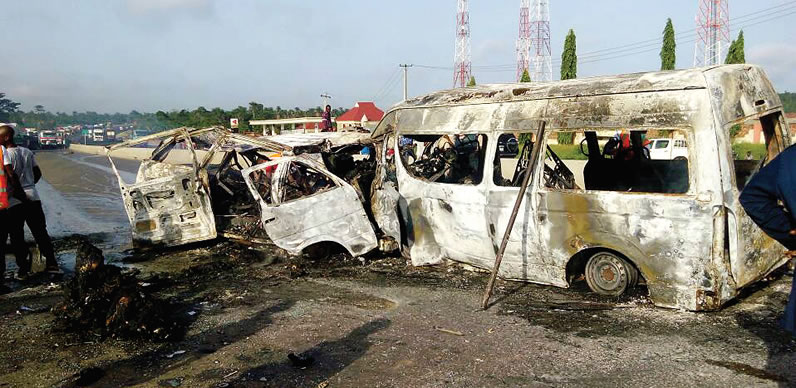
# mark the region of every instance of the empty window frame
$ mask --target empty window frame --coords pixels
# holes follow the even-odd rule
[[[519,187],[523,179],[525,173],[530,165],[530,155],[536,140],[536,136],[534,132],[528,131],[519,131],[515,132],[509,132],[498,135],[498,142],[495,155],[493,161],[493,183],[498,186],[511,187]]]
[[[685,140],[685,132],[674,130],[624,131],[620,129],[603,129],[599,130],[569,131],[552,131],[546,139],[547,144],[545,158],[545,164],[542,184],[548,188],[575,190],[587,190],[681,194],[687,192],[689,187],[689,174],[687,142],[683,141],[686,146],[686,150],[678,152],[672,146],[657,150],[670,152],[655,154],[656,149],[649,148],[663,141],[671,144],[675,140]]]
[[[733,125],[731,131],[734,136],[732,143],[732,152],[734,159],[734,165],[737,190],[742,190],[751,177],[764,165],[775,158],[784,147],[781,128],[781,112],[775,112],[764,116],[757,120],[748,120],[742,124]]]
[[[282,203],[291,201],[326,191],[336,187],[336,183],[328,176],[302,163],[293,161],[287,167],[287,171],[282,182]]]
[[[402,163],[406,169],[413,177],[438,183],[479,185],[483,177],[487,138],[486,134],[448,134],[446,135],[401,135],[398,139],[399,151]]]

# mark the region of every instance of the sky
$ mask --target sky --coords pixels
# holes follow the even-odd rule
[[[456,0],[401,0],[395,1],[303,0],[0,0],[0,91],[29,111],[38,103],[51,111],[129,112],[222,107],[228,109],[254,101],[270,106],[310,108],[321,105],[324,91],[332,96],[330,104],[346,108],[358,101],[374,101],[384,110],[402,98],[401,63],[444,68],[409,68],[409,96],[452,87],[454,53]],[[659,42],[667,17],[672,19],[678,36],[677,68],[693,66],[695,21],[699,0],[550,0],[551,41],[555,80],[566,33],[571,28],[577,34],[578,77],[657,70],[660,66]],[[778,92],[796,90],[796,0],[730,0],[731,38],[743,27],[747,62],[763,65]],[[519,0],[470,0],[472,71],[478,83],[514,82],[516,57],[515,42],[518,34]],[[651,40],[651,45],[624,46]]]

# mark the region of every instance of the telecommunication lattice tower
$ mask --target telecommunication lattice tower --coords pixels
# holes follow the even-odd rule
[[[723,63],[723,54],[725,54],[729,46],[730,39],[729,32],[729,8],[728,4],[729,0],[699,0],[699,6],[696,17],[697,43],[696,41],[694,56],[694,67],[717,65]]]
[[[534,0],[530,15],[531,19],[531,34],[532,68],[531,77],[532,81],[552,81],[552,58],[550,41],[551,37],[550,32],[550,23],[549,0]]]
[[[530,76],[530,60],[529,60],[531,44],[531,27],[529,18],[530,6],[530,0],[521,0],[519,20],[519,35],[516,43],[517,61],[517,66],[516,81],[520,82],[524,71],[528,71]]]
[[[458,0],[457,6],[456,23],[456,42],[454,64],[454,78],[453,87],[465,87],[471,76],[470,36],[469,11],[468,0]]]

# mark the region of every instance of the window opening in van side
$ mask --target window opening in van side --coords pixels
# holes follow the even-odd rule
[[[449,134],[447,135],[401,135],[398,139],[399,151],[402,163],[410,174],[414,177],[438,183],[479,185],[483,177],[484,164],[487,141],[487,136],[483,134]]]
[[[776,112],[762,117],[758,120],[750,119],[741,124],[737,124],[731,127],[730,133],[732,138],[732,150],[737,189],[742,190],[751,177],[764,165],[774,158],[783,149],[780,128],[780,113]]]
[[[302,163],[291,162],[288,167],[288,171],[282,182],[284,189],[282,201],[284,203],[332,189],[337,186],[331,178],[320,172]]]
[[[530,165],[529,161],[530,154],[529,150],[532,150],[535,138],[535,134],[531,132],[511,132],[498,135],[496,152],[493,162],[493,183],[499,186],[518,187],[522,179],[523,174],[526,168]]]
[[[680,142],[683,147],[675,147],[676,140],[685,140],[685,132],[673,130],[628,131],[621,129],[601,129],[580,131],[552,131],[546,140],[547,144],[543,181],[545,187],[558,189],[661,193],[687,193],[689,186],[688,159],[687,141]],[[666,147],[655,147],[661,143],[665,143]]]

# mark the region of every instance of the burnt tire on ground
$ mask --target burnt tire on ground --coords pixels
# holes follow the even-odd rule
[[[112,337],[127,338],[143,338],[155,340],[171,340],[181,338],[187,329],[189,322],[179,314],[180,306],[156,297],[140,285],[135,272],[125,272],[119,267],[105,264],[102,251],[85,240],[78,245],[75,269],[75,276],[64,284],[65,299],[51,310],[56,318],[56,329],[74,332],[87,337],[96,336],[102,338]]]
[[[592,255],[587,261],[584,272],[587,283],[590,289],[597,294],[609,296],[617,296],[621,295],[638,283],[638,274],[635,268],[626,260],[611,252],[603,251]]]

